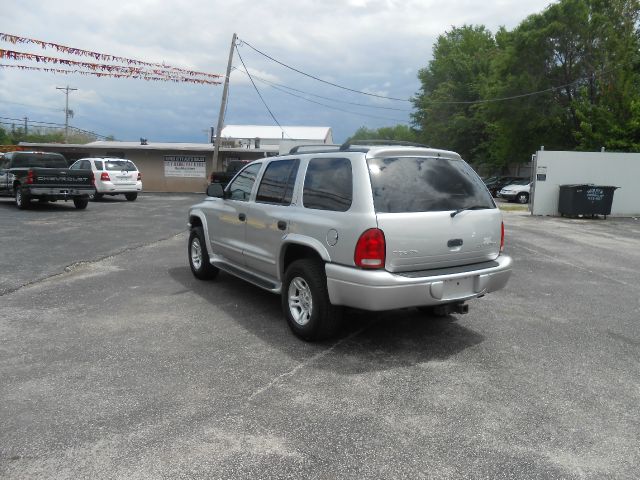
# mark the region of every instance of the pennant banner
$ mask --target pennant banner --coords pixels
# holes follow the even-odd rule
[[[212,78],[219,78],[223,77],[222,75],[196,71],[181,68],[163,64],[147,62],[128,58],[84,50],[61,45],[49,42],[3,33],[0,32],[0,41],[9,42],[13,44],[34,44],[39,46],[44,49],[49,48],[72,55],[92,57],[97,60],[124,63],[131,65],[137,65],[162,69],[177,72],[183,75]],[[46,59],[51,57],[42,57]]]
[[[0,64],[0,68],[13,68],[22,70],[41,71],[50,73],[69,74],[91,75],[99,77],[124,78],[140,79],[148,81],[161,81],[179,83],[209,84],[216,85],[221,83],[218,81],[176,76],[155,76],[142,70],[136,71],[132,71],[128,73],[115,73],[81,70],[70,70],[54,68],[28,66],[24,65],[16,65]]]

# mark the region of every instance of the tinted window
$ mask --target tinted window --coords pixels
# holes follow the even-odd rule
[[[352,201],[352,173],[350,160],[342,158],[316,158],[309,162],[305,178],[303,194],[303,203],[306,208],[339,211],[345,211],[350,208]]]
[[[15,153],[13,159],[13,167],[17,168],[30,167],[55,168],[68,168],[68,165],[65,159],[62,155],[55,153]]]
[[[135,166],[131,161],[123,160],[109,160],[105,162],[105,170],[112,171],[121,171],[123,170],[130,171],[137,170]]]
[[[255,202],[288,205],[291,203],[292,195],[299,164],[299,160],[295,159],[279,161],[271,162],[267,167],[259,186]]]
[[[494,204],[484,184],[468,164],[461,159],[415,157],[400,158],[368,159],[375,211],[380,213],[423,212],[454,210],[467,207],[486,208],[494,208]]]
[[[89,160],[84,160],[80,162],[80,169],[91,169],[91,165]]]
[[[230,194],[230,199],[245,201],[249,200],[250,195],[258,173],[261,167],[260,163],[256,164],[253,164],[241,171],[229,185],[227,189]]]
[[[94,161],[96,169],[99,170],[103,170],[103,161],[95,160],[97,161]]]

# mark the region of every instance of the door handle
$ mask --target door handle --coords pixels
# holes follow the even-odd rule
[[[278,229],[281,230],[285,230],[287,226],[287,223],[284,221],[278,221],[277,224]]]
[[[246,220],[246,214],[244,213],[240,213],[238,216],[239,220],[243,222]]]

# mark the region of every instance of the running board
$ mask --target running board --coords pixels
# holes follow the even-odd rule
[[[240,278],[258,287],[279,295],[281,291],[281,283],[272,281],[238,268],[227,263],[213,260],[211,264],[223,271]]]

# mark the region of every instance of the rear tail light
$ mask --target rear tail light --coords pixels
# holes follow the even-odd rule
[[[142,180],[142,176],[140,172],[138,172],[137,177],[137,181],[141,181]]]
[[[108,173],[106,172],[102,172],[101,175],[100,180],[103,181],[110,181],[110,177]]]
[[[500,252],[504,251],[505,235],[504,224],[505,223],[501,222],[501,235],[500,248]]]
[[[384,268],[386,251],[385,239],[383,231],[377,228],[373,228],[365,231],[360,237],[356,245],[354,256],[354,263],[359,267],[369,269],[379,269]]]
[[[31,184],[35,183],[34,171],[30,170],[27,173],[26,182],[27,184]]]

